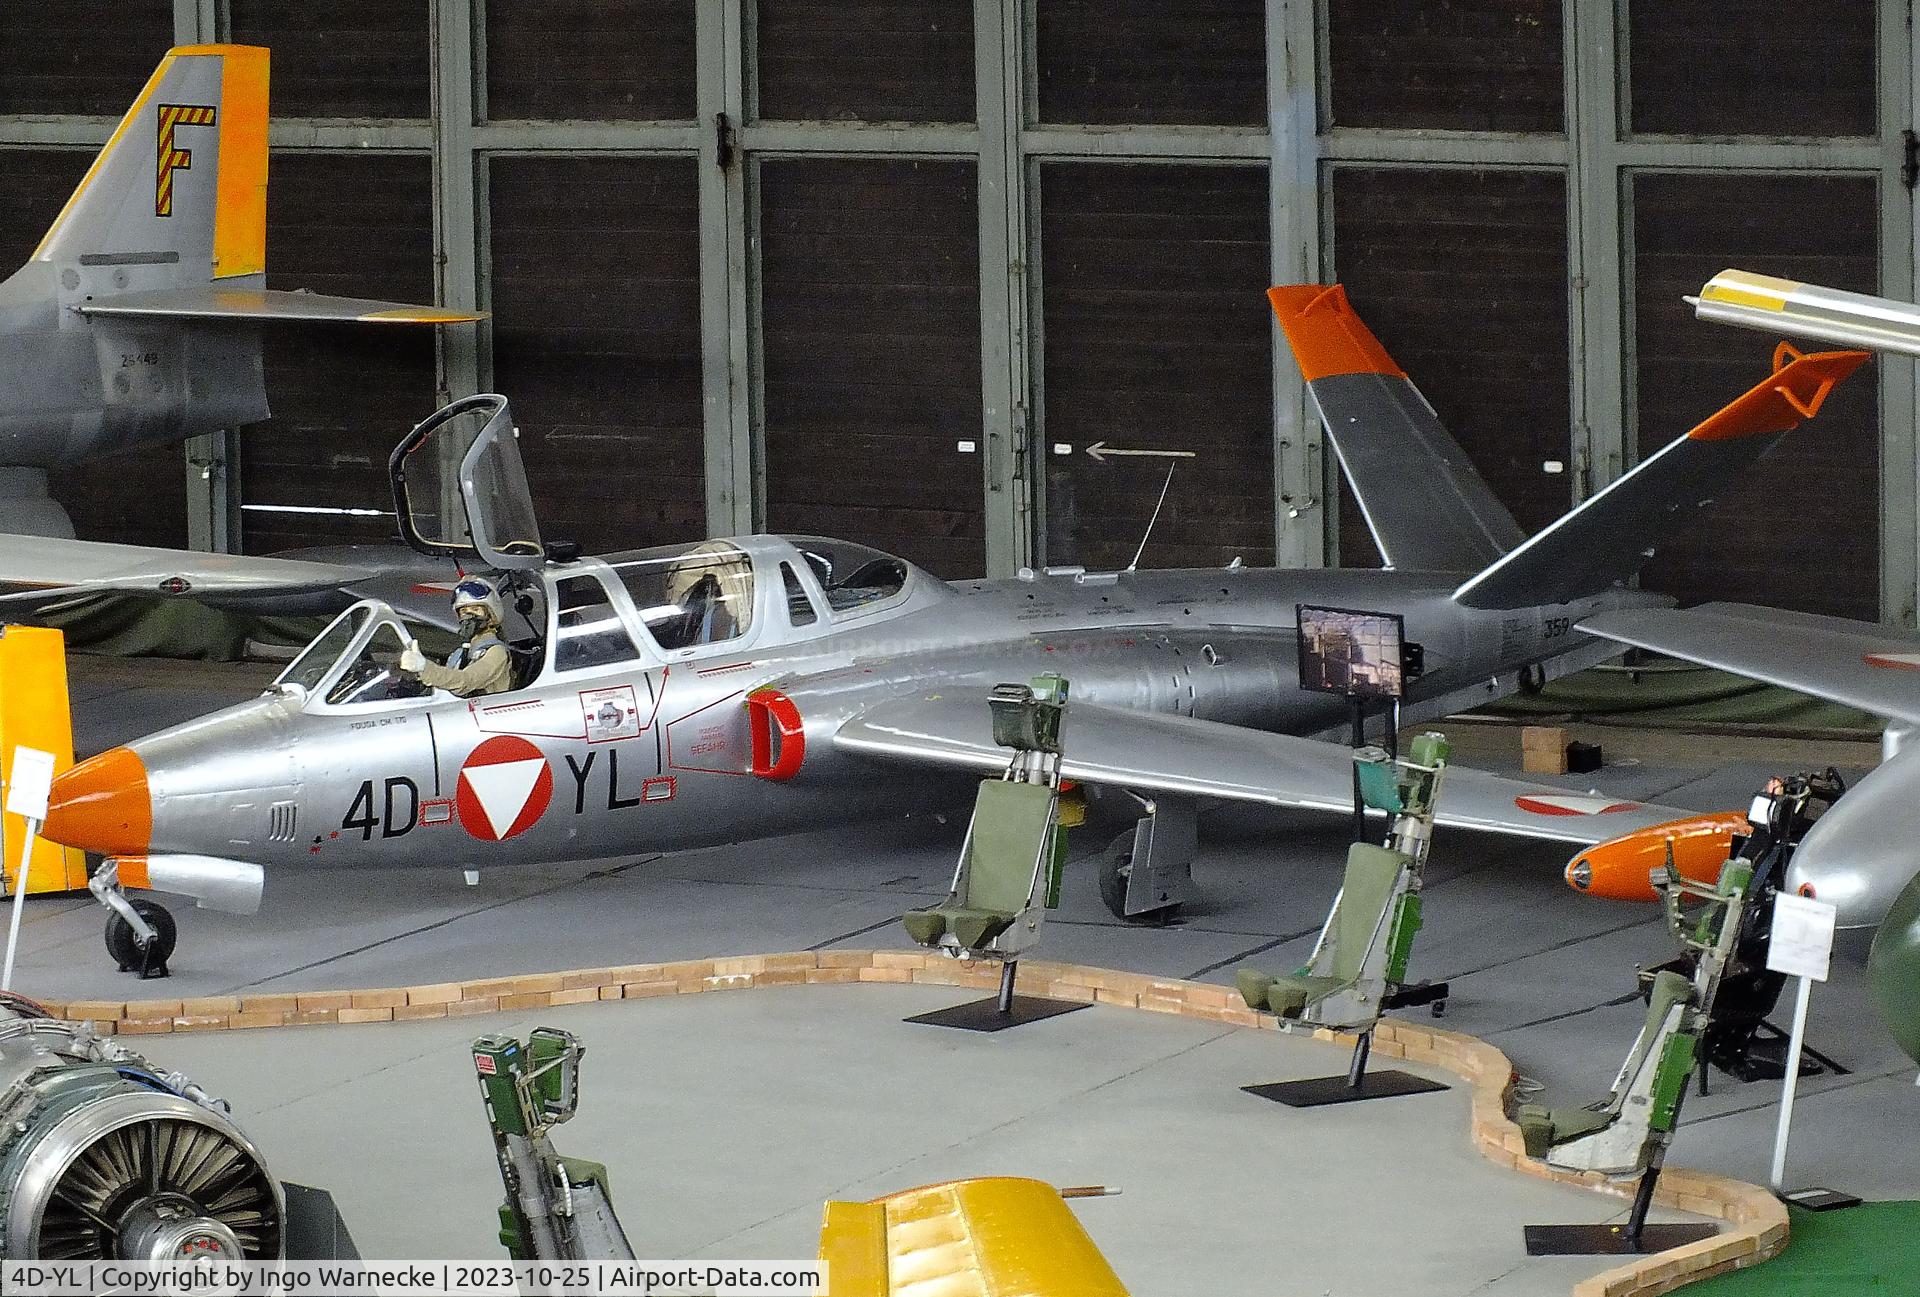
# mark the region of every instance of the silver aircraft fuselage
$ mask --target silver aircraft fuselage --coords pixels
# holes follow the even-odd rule
[[[879,604],[837,611],[791,541],[759,535],[723,542],[750,558],[755,574],[750,631],[722,645],[663,651],[613,575],[623,556],[553,565],[542,572],[546,657],[530,685],[498,696],[359,699],[382,678],[366,647],[400,642],[390,611],[371,600],[347,611],[286,676],[304,675],[310,687],[277,685],[258,699],[140,739],[93,761],[103,772],[91,796],[67,795],[49,835],[117,857],[244,862],[262,868],[465,867],[586,859],[755,839],[897,809],[958,801],[968,782],[955,773],[897,771],[834,746],[843,722],[885,698],[943,687],[986,686],[1054,671],[1069,678],[1075,700],[1302,735],[1344,730],[1349,712],[1344,698],[1300,689],[1295,630],[1297,603],[1397,612],[1424,653],[1426,672],[1409,687],[1406,720],[1510,691],[1516,671],[1571,653],[1581,665],[1607,655],[1570,631],[1583,615],[1663,599],[1626,590],[1550,607],[1482,612],[1452,602],[1460,574],[1242,568],[1091,574],[1075,570],[948,584],[901,563],[905,586]],[[561,582],[600,575],[638,652],[632,660],[568,671],[557,662]],[[803,592],[783,591],[783,574],[798,576]]]

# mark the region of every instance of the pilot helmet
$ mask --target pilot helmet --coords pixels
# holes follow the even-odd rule
[[[483,578],[469,577],[460,581],[455,587],[452,600],[452,607],[456,616],[466,621],[469,609],[482,610],[486,619],[496,626],[500,625],[504,618],[504,604],[492,584]]]

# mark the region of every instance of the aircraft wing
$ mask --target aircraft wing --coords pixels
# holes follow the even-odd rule
[[[1348,813],[1352,805],[1351,749],[1337,744],[1174,715],[1071,702],[1064,722],[1062,776],[1087,783],[1158,793]],[[1605,797],[1450,766],[1439,802],[1439,824],[1586,845],[1693,814],[1686,810]],[[986,688],[963,687],[930,691],[878,703],[842,725],[834,737],[836,746],[871,759],[988,772],[1004,770],[1009,754],[992,741]]]
[[[1623,644],[1672,656],[1912,724],[1920,721],[1920,636],[1864,622],[1730,603],[1712,603],[1685,610],[1645,608],[1601,613],[1577,623],[1578,630]]]
[[[337,589],[367,576],[365,569],[329,563],[290,559],[207,553],[24,535],[0,535],[0,585],[13,588],[0,599],[14,603],[43,602],[53,595],[111,590],[152,594],[206,596]]]
[[[74,308],[82,314],[90,316],[267,322],[332,322],[386,324],[441,324],[471,322],[486,318],[486,313],[374,300],[331,296],[300,291],[223,288],[211,283],[117,295],[88,302]]]

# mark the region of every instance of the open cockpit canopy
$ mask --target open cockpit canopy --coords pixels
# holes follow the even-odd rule
[[[526,570],[541,567],[546,558],[518,445],[518,433],[506,397],[483,393],[450,403],[413,429],[391,454],[389,466],[401,536],[417,551],[501,570]]]

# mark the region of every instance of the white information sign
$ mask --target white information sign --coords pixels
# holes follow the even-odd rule
[[[1837,908],[1832,904],[1784,892],[1776,893],[1767,965],[1769,970],[1823,982],[1828,978],[1836,928]]]
[[[54,774],[55,758],[52,753],[23,746],[15,748],[5,806],[6,812],[37,821],[44,821],[47,811],[51,784]]]

